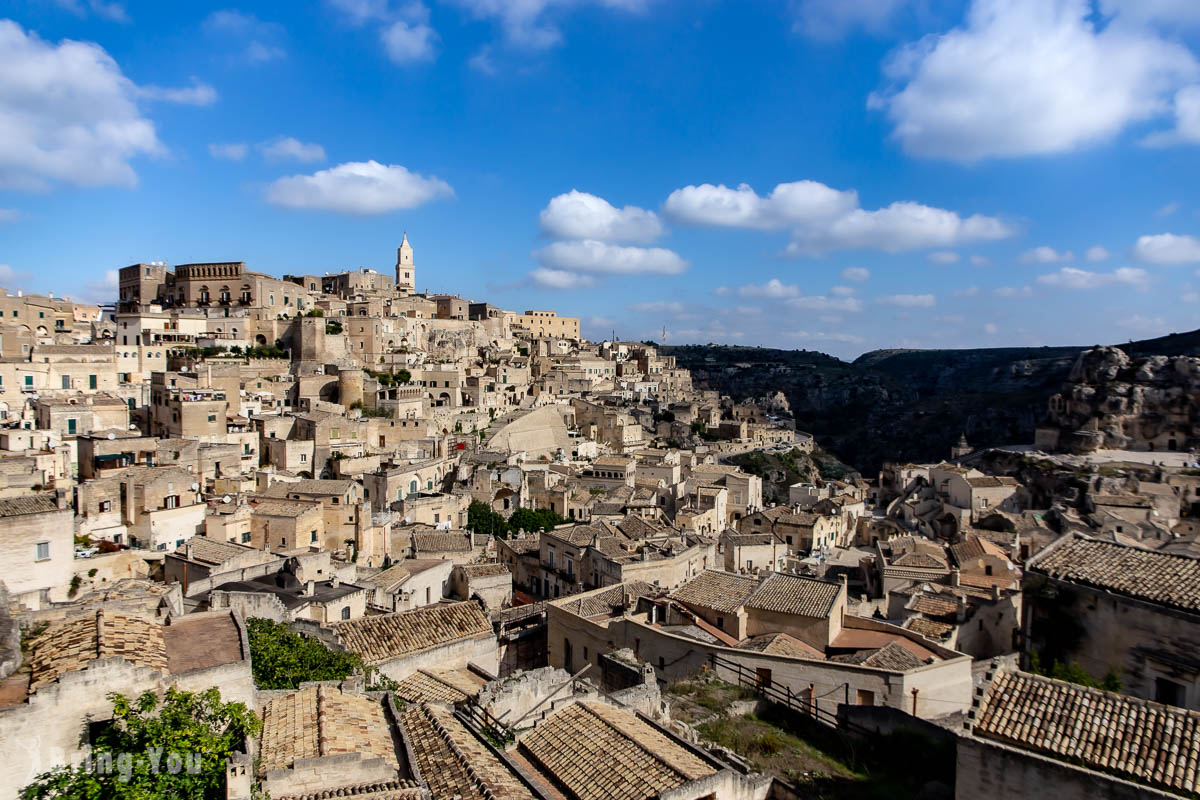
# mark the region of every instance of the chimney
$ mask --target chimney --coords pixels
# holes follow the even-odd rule
[[[311,596],[315,595],[316,584],[315,580],[309,580],[306,582],[305,593],[306,596]]]
[[[960,586],[960,571],[956,568],[951,570],[949,578],[949,586],[956,587]]]
[[[999,601],[1001,594],[1000,587],[998,583],[993,583],[991,588],[992,600],[995,602]]]
[[[337,574],[335,573],[331,575],[330,583],[332,588],[338,588],[340,585],[340,580]]]

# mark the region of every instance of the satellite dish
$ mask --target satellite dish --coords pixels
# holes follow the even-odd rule
[[[114,440],[115,438],[115,434],[111,432],[109,433],[108,433],[106,438],[109,440]]]
[[[199,483],[193,483],[190,488],[194,491],[198,491],[200,487]]]
[[[223,495],[221,502],[225,504],[226,504],[230,503],[232,499],[229,495],[225,495],[224,497]]]

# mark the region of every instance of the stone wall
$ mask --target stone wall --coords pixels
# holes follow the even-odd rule
[[[959,738],[957,750],[956,798],[1052,797],[1056,800],[1142,800],[1146,798],[1178,798],[1173,795],[1039,756],[1035,754],[968,736]]]

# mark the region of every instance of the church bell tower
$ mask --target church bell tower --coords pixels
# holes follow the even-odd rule
[[[405,232],[401,245],[397,251],[397,260],[395,270],[395,281],[398,292],[403,295],[415,294],[415,269],[413,257],[413,249],[409,243]]]

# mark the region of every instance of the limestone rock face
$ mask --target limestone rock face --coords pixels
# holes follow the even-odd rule
[[[1085,452],[1103,448],[1145,450],[1188,450],[1200,444],[1200,358],[1186,356],[1170,357],[1158,355],[1134,360],[1117,347],[1100,347],[1082,352],[1072,368],[1069,379],[1062,392],[1049,399],[1050,422],[1060,428],[1065,450]]]

